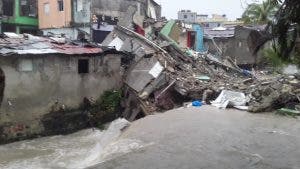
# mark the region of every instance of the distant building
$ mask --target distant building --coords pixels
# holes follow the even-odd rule
[[[61,36],[62,35],[68,38],[73,40],[78,39],[89,39],[90,31],[90,26],[91,14],[90,10],[91,0],[59,0],[55,1],[49,0],[38,0],[39,14],[39,28],[43,33],[43,35]]]
[[[37,0],[2,0],[1,3],[0,8],[1,6],[2,17],[1,32],[8,32],[23,33],[27,33],[36,34],[38,30],[38,22],[37,15],[38,17],[37,8]]]
[[[211,20],[214,21],[219,21],[223,22],[228,21],[228,19],[226,15],[225,14],[221,15],[217,14],[212,14],[212,16]]]
[[[223,15],[213,14],[211,18],[208,17],[208,15],[199,15],[197,18],[197,23],[201,23],[205,29],[212,29],[218,27],[224,26],[224,22],[227,22],[228,20],[225,14]]]
[[[210,18],[208,18],[208,15],[204,14],[197,14],[197,19],[196,17],[197,22],[201,22],[206,21]]]
[[[196,23],[197,19],[197,13],[195,12],[190,11],[192,10],[182,10],[178,12],[178,20],[186,23]]]

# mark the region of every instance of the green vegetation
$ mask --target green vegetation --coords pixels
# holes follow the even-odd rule
[[[275,48],[267,48],[269,49],[264,49],[263,54],[263,55],[268,62],[271,63],[271,64],[274,68],[274,70],[278,70],[283,67],[286,63],[282,58]]]
[[[300,1],[298,0],[286,0],[283,2],[280,0],[273,0],[274,2],[281,3],[281,6],[275,17],[275,21],[271,24],[272,28],[273,39],[278,42],[279,49],[280,55],[283,59],[288,59],[292,58],[294,60],[300,60],[299,55],[295,54],[290,54],[293,52],[296,42],[297,37],[299,37],[300,31]],[[299,63],[298,61],[298,65],[300,65]]]
[[[274,0],[266,0],[261,4],[253,3],[248,5],[248,6],[242,16],[242,20],[247,24],[267,24],[271,22],[272,22],[276,13],[279,8],[279,7],[278,3],[275,3]]]
[[[101,108],[101,110],[106,112],[107,113],[115,113],[118,109],[119,108],[122,95],[121,94],[121,90],[115,90],[113,91],[108,91],[104,92],[104,93],[101,97],[101,98],[97,100],[97,104],[99,104]]]
[[[294,118],[298,118],[296,117],[300,116],[300,112],[296,110],[294,110],[282,108],[282,109],[277,110],[276,114],[284,116],[289,116]]]
[[[297,52],[299,53],[295,52],[295,47],[297,38],[300,38],[300,0],[266,0],[260,4],[255,3],[249,4],[242,16],[242,20],[247,24],[268,24],[266,29],[269,33],[269,37],[264,40],[266,41],[272,39],[276,42],[276,47],[275,52],[271,50],[266,51],[267,59],[271,60],[272,64],[279,65],[280,60],[286,62],[294,63],[300,66],[300,59],[299,48]],[[274,58],[270,57],[273,56]]]
[[[279,47],[277,46],[273,46],[275,47],[264,49],[263,51],[263,55],[266,60],[267,61],[273,66],[275,71],[276,71],[283,67],[284,66],[289,64],[300,65],[300,56],[298,52],[294,52],[290,57],[282,57],[280,51]]]

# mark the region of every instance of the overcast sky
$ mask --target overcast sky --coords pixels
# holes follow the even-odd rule
[[[243,12],[248,3],[255,1],[258,2],[263,0],[157,0],[155,1],[162,5],[162,12],[163,16],[165,16],[169,19],[176,19],[177,17],[177,12],[180,10],[185,9],[189,9],[200,14],[209,14],[207,15],[216,14],[226,14],[230,20],[234,20],[242,15]]]

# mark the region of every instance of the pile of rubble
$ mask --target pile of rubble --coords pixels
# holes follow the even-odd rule
[[[123,116],[129,120],[133,120],[142,116],[148,115],[161,110],[168,110],[182,105],[185,101],[200,100],[209,103],[217,98],[222,91],[233,91],[237,93],[242,93],[245,101],[242,103],[243,109],[253,112],[260,112],[269,111],[284,107],[295,109],[300,102],[299,98],[300,90],[299,76],[291,76],[287,77],[281,76],[270,76],[260,73],[261,74],[242,69],[235,64],[229,57],[224,59],[205,53],[199,53],[189,50],[184,51],[173,41],[161,33],[152,41],[124,27],[118,26],[113,31],[102,44],[108,46],[114,46],[117,50],[129,53],[133,57],[128,66],[124,78],[125,88],[123,105],[124,109]],[[232,98],[237,100],[241,98]],[[226,104],[226,107],[231,104]],[[230,99],[227,103],[230,103]]]
[[[300,76],[298,75],[296,76],[280,76],[272,79],[268,81],[261,82],[252,87],[254,89],[250,89],[249,98],[250,96],[249,107],[249,111],[252,112],[260,112],[276,110],[282,108],[287,108],[293,110],[298,109],[300,104]]]

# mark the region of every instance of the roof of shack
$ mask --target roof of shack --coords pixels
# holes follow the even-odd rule
[[[12,54],[24,55],[33,54],[31,55],[50,54],[60,54],[71,55],[92,54],[96,54],[104,52],[102,48],[92,45],[88,43],[77,43],[69,42],[64,38],[55,38],[41,37],[35,36],[28,34],[21,35],[13,33],[4,33],[0,40],[0,55],[14,55]]]

